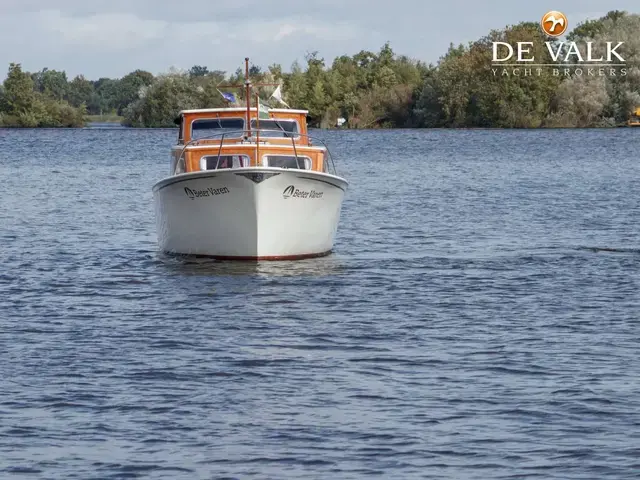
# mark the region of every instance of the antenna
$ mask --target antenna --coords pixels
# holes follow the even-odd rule
[[[249,57],[245,57],[245,75],[246,97],[246,122],[247,134],[246,138],[251,138],[250,108],[251,98],[251,83],[249,77]]]
[[[245,139],[251,137],[251,124],[250,120],[251,114],[251,92],[253,85],[249,77],[249,57],[245,57],[245,79],[244,83],[246,104],[246,134]],[[279,86],[281,83],[258,83],[254,85],[258,87],[265,86]],[[242,85],[218,85],[217,88],[242,88]],[[259,110],[259,106],[257,103],[257,110]],[[257,111],[257,118],[259,115],[259,111]]]

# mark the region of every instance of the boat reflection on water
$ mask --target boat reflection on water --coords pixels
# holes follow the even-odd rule
[[[346,264],[340,257],[334,254],[322,257],[303,260],[279,261],[223,261],[208,257],[174,254],[163,252],[158,252],[157,257],[164,267],[177,274],[193,276],[272,276],[280,277],[297,276],[319,277],[340,274],[346,271]]]

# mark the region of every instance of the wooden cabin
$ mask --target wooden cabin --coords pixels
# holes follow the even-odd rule
[[[224,168],[241,168],[253,166],[292,168],[328,172],[326,148],[313,146],[308,136],[307,119],[308,111],[289,109],[268,109],[268,118],[261,118],[266,112],[259,116],[257,108],[236,107],[192,110],[181,111],[176,121],[179,126],[177,143],[172,150],[171,173],[176,174]],[[250,125],[245,121],[250,115]]]

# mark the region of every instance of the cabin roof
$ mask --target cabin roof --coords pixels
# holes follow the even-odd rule
[[[229,108],[222,108],[200,109],[183,110],[179,112],[179,115],[185,114],[204,113],[234,112],[245,112],[247,111],[246,107],[233,107]],[[286,109],[270,108],[267,111],[277,113],[283,113],[302,114],[307,115],[309,110]],[[257,112],[257,108],[255,107],[249,109],[252,112]]]

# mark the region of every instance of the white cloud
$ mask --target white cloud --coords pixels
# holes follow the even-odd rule
[[[304,36],[327,42],[344,41],[356,39],[360,32],[359,28],[342,22],[336,22],[332,23],[320,21],[305,17],[284,17],[278,20],[252,20],[244,25],[240,23],[233,25],[233,29],[246,32],[246,37],[256,44],[267,42],[290,42],[292,37]],[[244,35],[236,35],[235,38],[242,38]]]
[[[593,12],[588,12],[566,13],[569,25],[569,30],[570,30],[576,27],[581,23],[585,22],[589,20],[595,20],[600,18],[606,15],[608,11],[597,11]]]
[[[82,73],[93,80],[102,76],[119,77],[139,67],[155,74],[167,71],[171,65],[187,69],[196,64],[231,72],[242,65],[244,57],[249,56],[254,63],[263,66],[278,62],[286,69],[296,60],[303,60],[305,53],[316,50],[330,64],[335,57],[343,54],[352,55],[362,50],[376,51],[388,40],[397,53],[434,63],[447,49],[451,41],[455,44],[475,40],[493,29],[527,20],[538,21],[544,9],[531,3],[496,0],[489,9],[485,3],[456,0],[441,2],[422,0],[397,0],[384,6],[377,0],[315,0],[311,2],[296,0],[238,0],[231,2],[211,0],[57,0],[0,0],[0,67],[0,80],[10,62],[21,62],[26,70],[35,71],[45,67],[66,71],[69,77]],[[564,0],[562,7],[573,25],[587,18],[597,18],[603,14],[604,0]],[[636,0],[617,0],[617,9],[637,10]],[[457,22],[438,22],[453,12],[461,16]]]
[[[67,16],[56,10],[40,11],[35,15],[36,19],[35,23],[39,29],[41,35],[50,35],[68,47],[76,47],[115,51],[133,49],[152,41],[161,39],[166,33],[170,25],[167,21],[141,19],[130,13],[115,13],[97,14],[85,17],[79,17]]]

